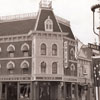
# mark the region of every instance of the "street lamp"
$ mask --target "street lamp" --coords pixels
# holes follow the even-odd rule
[[[100,3],[96,4],[91,7],[91,9],[93,13],[93,31],[99,38],[99,46],[100,44]]]
[[[93,31],[99,38],[99,47],[100,45],[100,3],[96,4],[91,7],[91,9],[93,13]],[[96,91],[96,100],[99,100],[99,89],[96,85],[96,89],[95,87]],[[97,15],[97,16],[96,17],[96,15]],[[98,23],[98,24],[97,25],[97,23]]]

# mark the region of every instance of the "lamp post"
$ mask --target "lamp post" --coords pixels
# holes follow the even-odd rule
[[[100,44],[100,3],[96,4],[91,7],[91,9],[93,13],[93,30],[94,34],[96,34],[99,38],[99,46]],[[98,25],[95,24],[99,23],[98,24]],[[96,17],[96,15],[97,15],[97,16]],[[98,18],[98,19],[97,20],[97,18]]]
[[[99,47],[100,45],[100,1],[99,3],[92,6],[91,9],[93,13],[93,30],[94,34],[96,34],[98,36],[99,40]],[[95,88],[96,92],[96,100],[99,100],[99,87],[96,86]],[[97,25],[97,23],[98,23],[98,24]]]

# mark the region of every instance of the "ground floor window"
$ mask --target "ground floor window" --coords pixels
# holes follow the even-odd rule
[[[21,100],[23,98],[30,98],[30,84],[28,83],[21,83],[20,86],[20,96]]]

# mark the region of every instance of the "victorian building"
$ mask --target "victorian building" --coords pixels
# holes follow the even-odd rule
[[[38,13],[34,15],[33,14],[10,16],[6,17],[0,17],[0,99],[3,100],[78,100],[78,88],[77,67],[77,62],[75,56],[75,44],[76,42],[74,36],[70,27],[70,22],[62,18],[55,16],[52,7],[52,3],[44,0],[41,0]]]
[[[78,96],[79,100],[92,100],[96,99],[94,97],[94,90],[93,81],[93,77],[92,72],[93,74],[92,66],[93,68],[92,63],[92,58],[93,52],[88,46],[83,44],[81,41],[77,39],[77,46],[78,46],[76,50],[77,52],[77,56],[76,54],[77,58],[76,56],[78,62],[77,67],[78,70],[77,71],[78,75],[77,73],[78,77],[79,82],[78,80],[79,83],[78,86],[79,95]]]

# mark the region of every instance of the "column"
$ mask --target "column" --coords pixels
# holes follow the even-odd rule
[[[79,100],[78,95],[78,91],[79,93],[78,88],[78,83],[75,84],[76,96],[76,100]]]
[[[0,100],[2,99],[2,83],[0,81]]]

